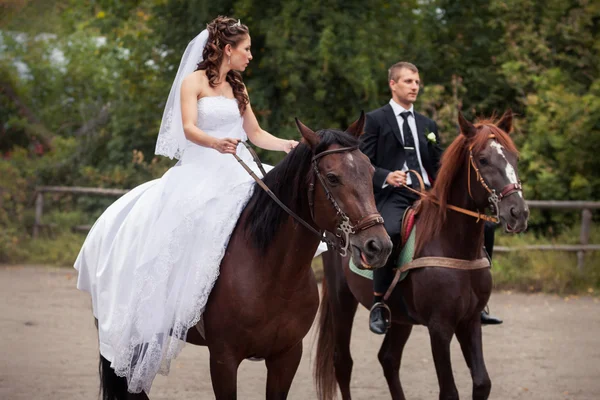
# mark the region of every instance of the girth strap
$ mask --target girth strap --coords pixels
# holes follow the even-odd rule
[[[422,257],[414,260],[397,269],[393,280],[384,296],[384,301],[387,301],[398,283],[403,272],[413,269],[428,267],[438,267],[463,270],[468,271],[487,268],[491,266],[489,259],[484,257],[476,260],[467,260],[443,257]]]

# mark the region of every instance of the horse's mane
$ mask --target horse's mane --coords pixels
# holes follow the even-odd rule
[[[263,181],[284,204],[298,214],[303,213],[303,208],[308,208],[308,180],[312,156],[324,151],[332,145],[337,144],[343,147],[351,147],[358,146],[358,139],[340,130],[326,129],[316,132],[320,139],[314,153],[306,143],[301,143],[294,149],[264,177]],[[255,247],[264,252],[274,240],[282,224],[288,217],[287,213],[261,188],[255,183],[254,192],[246,208],[248,217],[244,228]]]
[[[452,188],[455,184],[455,180],[459,178],[458,173],[468,166],[469,147],[472,146],[474,155],[478,154],[486,145],[490,134],[495,135],[495,139],[509,152],[517,154],[518,152],[510,136],[505,132],[496,126],[498,120],[493,117],[489,119],[480,120],[474,126],[478,131],[470,138],[461,133],[457,136],[451,144],[444,152],[440,162],[440,167],[432,189],[425,198],[421,199],[421,208],[418,215],[419,227],[416,238],[415,247],[415,255],[419,253],[427,242],[437,235],[445,221],[447,212],[446,205]],[[440,202],[438,206],[434,201]]]

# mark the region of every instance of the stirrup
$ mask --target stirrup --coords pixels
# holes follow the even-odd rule
[[[370,310],[370,314],[371,313],[376,309],[380,308],[384,309],[383,316],[386,323],[387,328],[388,330],[391,325],[391,311],[389,307],[385,302],[382,301],[374,303]]]
[[[370,312],[377,308],[382,308],[386,309],[387,313],[391,316],[391,311],[389,307],[385,302],[382,301],[374,303],[370,310]]]

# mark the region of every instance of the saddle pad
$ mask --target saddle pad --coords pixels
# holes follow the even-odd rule
[[[397,268],[401,268],[403,265],[408,263],[412,261],[414,256],[416,230],[413,224],[413,228],[407,241],[403,248],[396,264]],[[373,271],[371,270],[359,269],[353,262],[351,257],[350,259],[349,266],[351,271],[358,275],[371,280],[373,279]],[[399,281],[402,281],[408,275],[409,271],[406,271],[401,274]]]
[[[410,207],[405,211],[402,222],[401,231],[401,243],[404,245],[407,241],[415,225],[416,219],[417,209],[419,202],[416,203],[416,204]]]

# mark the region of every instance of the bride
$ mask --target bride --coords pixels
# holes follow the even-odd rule
[[[178,158],[179,162],[160,178],[138,186],[113,203],[95,223],[86,239],[75,263],[79,273],[77,287],[91,294],[94,315],[98,321],[100,355],[109,360],[116,374],[127,378],[129,392],[149,391],[156,373],[168,373],[171,360],[176,357],[184,342],[187,330],[198,323],[219,273],[219,266],[238,218],[254,189],[254,181],[230,154],[236,154],[255,169],[251,156],[245,147],[237,144],[248,139],[260,148],[289,152],[299,142],[276,138],[260,128],[250,105],[248,94],[240,74],[252,59],[250,38],[247,26],[231,18],[217,17],[187,46],[166,105],[156,147],[156,154]]]

